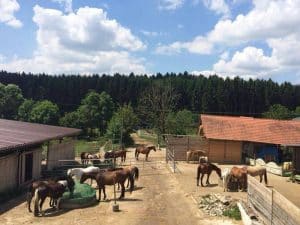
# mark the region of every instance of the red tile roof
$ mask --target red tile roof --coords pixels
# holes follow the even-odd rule
[[[17,121],[10,120],[0,119],[0,152],[6,152],[10,150],[31,145],[38,144],[42,143],[49,140],[62,138],[68,136],[75,136],[79,134],[82,130],[77,129],[47,125],[32,123]]]
[[[218,116],[210,115],[206,115],[202,114],[201,117],[202,125],[205,137],[211,139],[229,140],[240,141],[245,141],[265,143],[276,144],[280,145],[299,146],[300,144],[300,121],[290,120],[280,120],[264,119],[260,119],[249,117]]]

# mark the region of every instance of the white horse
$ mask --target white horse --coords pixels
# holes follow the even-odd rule
[[[80,181],[81,178],[83,173],[98,172],[100,172],[100,168],[92,166],[90,166],[86,168],[76,168],[68,169],[67,174],[67,175],[72,177],[74,176],[77,181]],[[91,186],[92,184],[92,178],[91,180]]]
[[[230,178],[230,169],[228,168],[224,168],[222,171],[222,177],[224,192],[228,191],[227,190],[228,183]]]

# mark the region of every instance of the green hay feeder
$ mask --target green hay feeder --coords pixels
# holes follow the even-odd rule
[[[74,188],[73,196],[70,196],[70,192],[69,191],[64,193],[60,203],[60,208],[65,209],[71,209],[87,207],[93,205],[97,203],[96,196],[96,191],[89,185],[84,183],[82,184],[76,182]]]

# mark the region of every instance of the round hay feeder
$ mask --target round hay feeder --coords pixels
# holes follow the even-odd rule
[[[74,188],[73,196],[70,196],[70,192],[65,192],[60,202],[60,206],[59,207],[63,209],[69,209],[82,208],[86,207],[91,206],[97,203],[96,196],[96,191],[89,185],[84,183],[82,184],[76,182]]]

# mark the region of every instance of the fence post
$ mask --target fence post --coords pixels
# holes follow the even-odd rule
[[[175,165],[176,167],[175,162],[175,151],[173,147],[173,169],[175,174]]]
[[[271,219],[270,224],[272,225],[273,223],[273,194],[274,192],[272,187],[271,192]]]

